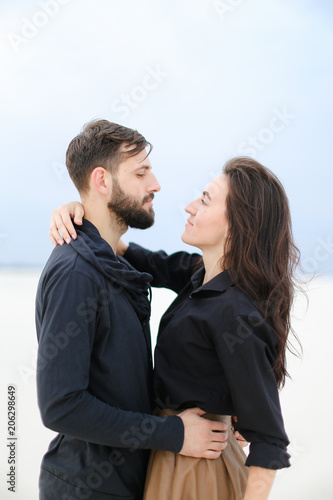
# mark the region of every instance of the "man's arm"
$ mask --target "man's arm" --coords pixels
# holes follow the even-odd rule
[[[188,410],[180,417],[156,417],[148,414],[126,411],[109,405],[92,394],[89,390],[90,361],[92,353],[97,319],[86,304],[87,299],[98,296],[96,284],[79,272],[73,271],[64,274],[60,274],[44,280],[42,291],[37,299],[37,326],[39,341],[37,372],[38,399],[42,420],[46,427],[63,434],[98,444],[127,448],[138,448],[159,449],[215,459],[224,447],[226,437],[223,432],[213,432],[226,430],[220,422],[209,422],[196,414],[194,410]]]

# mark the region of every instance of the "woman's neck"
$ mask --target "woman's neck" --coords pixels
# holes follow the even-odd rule
[[[212,252],[208,250],[202,250],[203,256],[203,260],[205,269],[205,273],[203,281],[203,285],[209,281],[219,274],[224,270],[221,266],[221,258],[223,257],[223,253],[219,252]]]

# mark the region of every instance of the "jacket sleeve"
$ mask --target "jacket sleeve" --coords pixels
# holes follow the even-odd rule
[[[94,396],[89,390],[90,360],[93,354],[94,332],[98,325],[97,284],[77,271],[71,271],[67,275],[61,274],[44,279],[40,294],[37,294],[36,323],[39,342],[37,365],[37,386],[38,402],[43,423],[47,427],[62,434],[66,434],[78,439],[98,444],[124,448],[134,448],[167,450],[178,453],[183,445],[184,433],[183,423],[179,417],[156,417],[149,414],[126,411],[110,405]]]
[[[257,466],[269,469],[279,469],[290,466],[288,453],[286,448],[289,443],[284,427],[276,381],[272,366],[276,357],[275,348],[275,335],[267,323],[263,321],[259,313],[253,311],[248,314],[235,314],[233,306],[229,306],[224,313],[223,328],[216,325],[214,339],[219,357],[228,383],[237,419],[237,429],[250,443],[250,452],[246,462],[247,466]]]
[[[150,284],[154,287],[161,287],[168,288],[178,293],[183,289],[190,279],[201,257],[199,254],[190,254],[186,252],[177,252],[170,255],[161,250],[153,252],[142,247],[134,243],[130,243],[128,248],[123,257],[134,267],[139,271],[148,273],[153,276],[153,280]]]

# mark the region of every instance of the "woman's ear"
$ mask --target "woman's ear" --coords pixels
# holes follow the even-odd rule
[[[92,189],[98,192],[103,195],[109,195],[112,189],[112,177],[110,173],[105,168],[101,167],[96,167],[92,172],[90,178],[90,184]]]

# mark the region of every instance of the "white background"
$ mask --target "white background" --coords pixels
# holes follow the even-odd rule
[[[333,320],[330,312],[333,293],[333,279],[314,279],[308,286],[309,307],[303,295],[299,296],[293,316],[294,327],[302,341],[304,351],[302,360],[288,354],[288,368],[294,380],[288,380],[280,395],[286,429],[290,440],[291,468],[278,472],[270,500],[332,500],[333,433],[331,431],[333,366],[331,362],[333,345]],[[0,351],[1,384],[0,395],[0,500],[35,500],[39,497],[37,486],[41,459],[54,433],[43,427],[38,411],[35,384],[35,365],[37,349],[34,322],[34,297],[39,275],[35,272],[0,272],[0,299],[6,313],[1,315],[0,320],[3,347]],[[5,475],[8,470],[6,444],[6,393],[8,384],[14,384],[17,389],[18,418],[17,465],[17,494],[10,493],[6,490]],[[170,291],[153,289],[152,335],[155,340],[159,318],[174,295]]]
[[[275,172],[284,184],[290,199],[296,240],[302,251],[307,272],[333,272],[332,198],[331,137],[333,109],[332,88],[333,4],[327,0],[122,0],[16,0],[0,4],[1,113],[0,265],[44,265],[50,251],[47,235],[51,210],[60,204],[79,197],[64,168],[66,147],[86,122],[94,118],[104,118],[138,129],[155,147],[150,159],[163,190],[156,197],[156,225],[149,231],[131,233],[130,237],[155,248],[178,249],[184,221],[184,208],[221,169],[225,161],[234,155],[245,154],[253,156]]]

